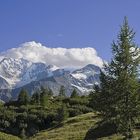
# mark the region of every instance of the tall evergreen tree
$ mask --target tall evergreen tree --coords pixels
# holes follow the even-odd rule
[[[108,74],[109,69],[108,68],[105,64],[104,69],[106,71],[106,75],[103,71],[100,71],[100,86],[96,85],[94,87],[94,91],[92,91],[91,95],[90,93],[91,98],[90,100],[90,104],[93,108],[95,110],[99,112],[100,112],[104,119],[104,120],[109,121],[110,121],[115,114],[115,105],[114,107],[115,103],[114,96],[116,94],[111,94],[113,93],[112,89],[113,85],[113,77],[112,79],[110,75],[108,75]]]
[[[27,105],[29,102],[29,97],[28,92],[24,89],[22,89],[19,94],[18,98],[18,102],[22,105]]]
[[[40,104],[43,106],[45,106],[46,99],[48,91],[48,90],[42,87],[41,87],[40,100]]]
[[[31,99],[32,103],[40,105],[40,94],[37,92],[36,92],[32,95]]]
[[[77,89],[74,89],[71,94],[71,98],[75,98],[79,96],[76,90]]]
[[[135,121],[139,113],[139,101],[138,86],[137,71],[137,67],[139,63],[140,58],[139,55],[139,50],[137,46],[135,45],[134,40],[134,36],[135,34],[128,24],[127,18],[125,18],[119,34],[117,42],[113,42],[112,47],[113,58],[109,64],[105,66],[104,72],[101,72],[101,76],[100,78],[101,84],[100,88],[101,88],[100,92],[94,96],[93,95],[94,99],[98,101],[93,101],[93,104],[97,105],[97,102],[101,104],[96,107],[96,109],[102,113],[105,119],[114,120],[116,120],[113,122],[115,122],[119,132],[126,136],[126,138],[128,138],[132,136],[132,131],[134,124],[135,126]]]
[[[66,96],[65,93],[65,87],[63,86],[60,87],[59,96],[61,97],[65,97]]]
[[[48,92],[48,96],[51,96],[52,98],[53,94],[53,92],[49,87]]]
[[[110,65],[110,73],[114,79],[114,84],[113,93],[115,94],[116,104],[116,115],[117,113],[116,119],[118,126],[118,130],[122,133],[128,138],[132,136],[132,129],[135,123],[135,120],[138,115],[139,105],[138,88],[137,69],[138,65],[140,61],[138,60],[140,60],[139,53],[140,55],[139,48],[135,45],[134,40],[134,38],[135,34],[128,24],[127,18],[125,18],[124,23],[118,36],[118,38],[117,43],[113,42],[112,46],[112,50],[114,57]]]
[[[58,108],[57,113],[58,113],[57,118],[58,122],[62,122],[63,121],[67,118],[68,118],[69,114],[65,105],[61,105],[63,106],[60,108]]]

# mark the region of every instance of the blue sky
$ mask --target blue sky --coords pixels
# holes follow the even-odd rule
[[[113,38],[115,41],[120,26],[122,23],[124,16],[128,16],[129,23],[134,29],[136,32],[136,43],[140,45],[140,0],[77,0],[10,0],[1,0],[0,3],[0,51],[6,50],[10,48],[17,47],[22,43],[29,41],[33,41],[39,42],[49,47],[60,47],[71,48],[94,47],[102,58],[106,60],[109,60],[111,56],[111,45]]]

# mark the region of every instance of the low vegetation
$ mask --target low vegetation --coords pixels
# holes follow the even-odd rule
[[[70,97],[66,97],[65,95],[64,88],[60,87],[60,94],[57,96],[53,96],[53,94],[51,90],[50,89],[46,89],[42,87],[41,90],[33,94],[34,95],[30,98],[27,91],[23,89],[21,91],[19,94],[18,99],[15,101],[10,101],[0,106],[0,131],[7,133],[8,133],[19,136],[19,137],[24,139],[29,137],[39,132],[39,131],[59,126],[62,122],[68,118],[70,118],[78,115],[83,114],[90,112],[94,111],[93,110],[89,105],[89,97],[87,96],[81,96],[80,98],[76,92],[76,90],[74,90],[74,96]]]
[[[79,115],[75,117],[69,118],[65,121],[62,122],[59,126],[52,128],[49,129],[45,131],[43,131],[32,137],[30,140],[46,140],[47,137],[47,140],[82,140],[84,139],[88,129],[92,126],[96,124],[99,120],[99,117],[94,113],[86,113],[88,114]]]
[[[95,113],[86,113],[88,114],[84,114],[69,118],[56,127],[53,127],[46,130],[40,132],[35,135],[28,140],[32,140],[70,140],[124,140],[125,138],[124,136],[118,133],[112,131],[112,126],[111,128],[108,124],[104,127],[99,127],[98,124],[101,123],[102,118],[101,117],[99,114]],[[136,140],[140,139],[140,131],[139,129],[135,129],[134,131],[134,135],[133,139],[137,139]],[[107,133],[108,130],[108,135]],[[88,134],[87,132],[88,130]]]
[[[0,140],[21,140],[19,137],[8,134],[1,132],[0,133]]]

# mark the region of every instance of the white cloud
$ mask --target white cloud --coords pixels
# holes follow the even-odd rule
[[[82,67],[88,64],[94,64],[101,67],[103,64],[103,60],[98,56],[96,51],[95,49],[90,47],[84,48],[69,48],[71,49],[63,48],[50,48],[46,47],[39,43],[33,41],[31,42],[27,42],[23,44],[19,45],[21,46],[17,48],[13,48],[1,53],[0,56],[1,57],[3,56],[15,58],[16,59],[21,58],[26,59],[33,62],[43,62],[49,64],[55,65],[62,68],[71,67],[76,67],[74,68]]]

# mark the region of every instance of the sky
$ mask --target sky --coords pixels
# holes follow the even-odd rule
[[[66,48],[76,48],[93,47],[97,51],[99,56],[104,59],[108,61],[111,57],[111,44],[114,39],[115,41],[124,17],[127,16],[129,21],[130,26],[133,27],[136,32],[136,42],[139,46],[140,42],[140,0],[77,0],[10,0],[1,0],[0,3],[0,52],[1,52],[14,47],[17,47],[24,42],[33,41],[39,42],[44,45],[51,48],[55,48],[59,47]]]

